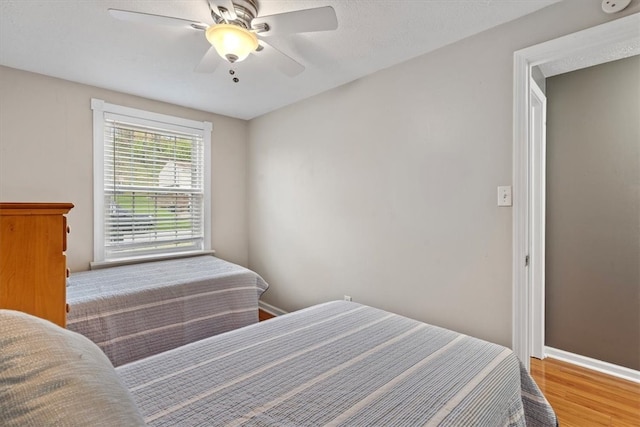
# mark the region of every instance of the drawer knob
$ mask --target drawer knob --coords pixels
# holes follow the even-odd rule
[[[68,268],[66,268],[66,277],[69,278],[70,276],[70,269]]]

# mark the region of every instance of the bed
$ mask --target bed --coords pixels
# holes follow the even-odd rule
[[[0,337],[0,415],[0,421],[9,426],[31,421],[63,419],[70,425],[169,426],[322,426],[556,426],[556,415],[514,353],[507,348],[355,303],[339,301],[324,304],[216,336],[118,367],[99,384],[108,384],[112,391],[96,386],[96,379],[81,381],[75,377],[86,372],[98,372],[108,360],[84,345],[95,346],[85,338],[28,315],[0,310],[0,325],[9,331]],[[34,403],[33,396],[52,385],[36,377],[43,374],[71,385],[66,395]],[[43,358],[41,365],[26,363],[14,355],[39,360],[38,352],[64,352],[70,353]],[[2,384],[12,384],[8,396]],[[93,411],[84,410],[90,398]],[[48,344],[54,334],[61,340]],[[90,365],[93,356],[96,360],[97,368]],[[60,338],[60,330],[69,336]],[[12,341],[7,336],[21,336]]]
[[[343,425],[347,426],[438,425],[464,426],[555,425],[555,418],[547,403],[512,351],[503,347],[359,304],[338,301],[318,306],[213,338],[122,367],[117,369],[148,424],[154,426],[201,425],[214,420],[217,425]]]
[[[259,275],[243,267],[212,256],[199,256],[190,258],[143,263],[71,274],[67,282],[67,302],[70,309],[67,319],[67,328],[86,336],[96,343],[116,366],[124,364],[192,342],[258,322],[258,300],[268,285]]]

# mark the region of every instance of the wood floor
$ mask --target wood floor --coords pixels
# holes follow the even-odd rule
[[[548,358],[543,361],[531,358],[531,372],[536,382],[555,411],[561,427],[620,426],[625,427],[629,426],[640,427],[640,384],[624,380],[554,359]]]
[[[260,309],[259,310],[259,321],[263,321],[275,317],[275,316]]]
[[[640,427],[640,384],[624,380],[557,360],[548,358],[543,361],[531,358],[531,374],[558,416],[560,427],[618,426],[623,427]],[[275,316],[260,310],[259,315],[260,321],[266,320]]]

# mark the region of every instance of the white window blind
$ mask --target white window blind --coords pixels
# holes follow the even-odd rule
[[[97,251],[96,261],[109,261],[208,250],[206,211],[208,186],[207,184],[205,130],[179,124],[181,119],[128,109],[125,114],[109,112],[101,111],[102,131],[101,139],[97,129],[94,136],[102,140],[102,191],[100,203],[96,203],[96,208],[102,212],[95,216],[102,234],[97,238],[102,242]]]

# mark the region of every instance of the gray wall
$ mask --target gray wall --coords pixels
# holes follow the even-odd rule
[[[512,184],[513,51],[639,11],[638,1],[623,13],[612,17],[601,12],[600,1],[566,0],[530,15],[251,121],[249,151],[249,264],[272,285],[262,299],[287,311],[349,295],[359,301],[506,345],[511,345],[512,293],[511,267],[512,209],[496,207],[497,186]]]
[[[92,113],[90,102],[92,97],[101,98],[108,102],[196,120],[205,120],[213,122],[212,144],[212,244],[220,257],[246,266],[248,259],[246,204],[246,152],[248,123],[244,121],[45,76],[0,66],[0,201],[40,201],[71,202],[76,205],[68,217],[71,230],[68,241],[67,261],[72,271],[88,270],[93,252],[93,200]]]
[[[547,155],[546,318],[546,345],[634,369],[640,370],[640,55],[547,79],[548,112]]]

